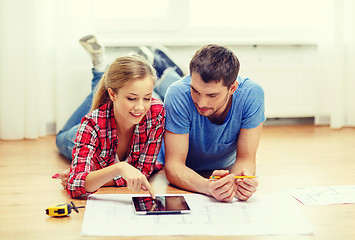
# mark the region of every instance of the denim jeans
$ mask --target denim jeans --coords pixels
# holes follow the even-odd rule
[[[72,158],[72,152],[74,145],[74,139],[75,141],[77,131],[80,125],[81,120],[84,116],[90,112],[91,108],[94,91],[104,72],[96,72],[93,68],[92,71],[93,75],[91,93],[87,96],[80,106],[75,110],[64,126],[59,132],[56,137],[56,143],[57,147],[62,155],[71,160]]]
[[[170,85],[181,78],[179,74],[176,71],[174,67],[170,67],[166,69],[161,76],[161,77],[157,82],[155,86],[154,91],[159,95],[160,99],[164,102],[164,98],[168,88],[169,88]]]
[[[93,96],[95,88],[104,72],[97,72],[92,68],[93,77],[92,82],[92,90],[90,94],[86,97],[83,103],[79,106],[68,120],[64,126],[57,135],[56,140],[56,144],[61,154],[70,160],[72,159],[72,152],[74,145],[76,134],[80,125],[81,120],[85,115],[89,113],[91,109]],[[163,101],[166,92],[169,86],[174,82],[180,79],[180,75],[176,72],[174,68],[170,67],[165,70],[160,79],[158,79],[154,89],[153,96],[155,98],[157,98]]]

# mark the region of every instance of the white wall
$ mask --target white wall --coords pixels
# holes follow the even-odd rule
[[[337,124],[332,127],[355,126],[355,100],[351,93],[355,91],[354,71],[350,69],[354,65],[355,53],[354,41],[355,3],[350,0],[302,0],[296,1],[272,0],[268,1],[258,0],[249,1],[235,0],[208,1],[194,0],[150,0],[149,4],[165,2],[165,6],[170,6],[171,11],[162,12],[155,18],[147,19],[149,11],[141,13],[136,8],[125,12],[123,4],[128,1],[114,0],[1,0],[0,75],[0,139],[5,131],[9,135],[17,131],[19,136],[35,137],[37,133],[22,133],[34,130],[43,136],[43,128],[50,126],[53,132],[58,131],[76,108],[90,91],[91,63],[88,55],[77,42],[85,34],[95,34],[103,44],[107,46],[107,58],[109,62],[117,56],[128,53],[139,45],[163,44],[169,48],[175,60],[186,69],[193,54],[198,48],[207,43],[218,43],[230,47],[237,55],[241,62],[241,75],[252,78],[263,86],[266,94],[266,117],[304,117],[315,116],[317,123],[329,124],[332,119],[337,119]],[[43,122],[39,126],[33,127],[37,122],[38,116]],[[14,119],[20,120],[17,125],[10,127]],[[139,0],[135,0],[129,4],[139,4]],[[96,3],[102,9],[98,13]]]
[[[90,90],[90,70],[91,63],[87,55],[77,42],[79,38],[88,33],[95,33],[99,39],[107,48],[108,61],[112,61],[116,57],[133,50],[135,46],[161,44],[167,46],[175,60],[187,70],[189,61],[196,50],[203,45],[209,43],[218,43],[230,47],[237,55],[241,62],[241,75],[252,78],[263,86],[266,94],[266,111],[267,117],[304,117],[315,116],[315,81],[318,71],[317,39],[320,21],[319,1],[303,1],[286,3],[280,0],[273,0],[267,4],[259,0],[252,2],[223,0],[217,5],[213,2],[196,0],[175,2],[167,0],[168,4],[172,4],[176,10],[165,19],[171,24],[161,26],[158,20],[152,28],[152,22],[139,24],[128,19],[124,21],[123,17],[114,11],[115,7],[121,4],[116,1],[106,0],[102,1],[92,0],[90,5],[81,0],[72,2],[66,1],[59,4],[57,14],[61,15],[68,4],[71,11],[67,11],[58,28],[63,37],[59,41],[66,45],[66,51],[62,51],[57,54],[57,69],[68,69],[68,71],[57,71],[57,96],[56,113],[57,131]],[[189,17],[187,7],[196,12]],[[303,9],[303,17],[299,18],[299,13],[294,13]],[[165,0],[155,0],[150,3],[160,2]],[[63,100],[63,95],[71,97]],[[60,27],[70,25],[69,29]],[[112,6],[105,11],[107,5]],[[260,4],[260,9],[254,6]],[[128,13],[121,14],[130,17]],[[158,29],[158,24],[163,30]],[[304,6],[308,6],[305,12]],[[132,27],[128,27],[130,22]]]
[[[176,22],[176,18],[187,18],[186,10],[179,8],[185,14],[174,16],[170,19],[172,27],[171,31],[161,31],[132,24],[142,31],[135,31],[126,26],[122,19],[115,20],[110,24],[111,19],[101,19],[104,14],[98,15],[93,8],[98,1],[92,0],[92,5],[85,4],[87,0],[57,2],[57,43],[63,44],[66,49],[57,53],[56,62],[57,71],[56,76],[56,121],[58,130],[90,90],[90,71],[91,63],[87,55],[78,43],[79,38],[88,33],[94,33],[107,48],[107,58],[110,62],[116,57],[134,50],[135,46],[146,45],[163,44],[169,48],[174,59],[187,70],[189,61],[196,50],[203,45],[209,43],[218,43],[230,47],[237,55],[241,62],[241,75],[252,78],[263,86],[266,94],[266,117],[316,117],[317,123],[328,124],[332,110],[329,97],[332,91],[331,87],[320,79],[322,70],[320,56],[328,52],[321,53],[320,48],[323,42],[323,38],[329,38],[327,26],[323,27],[323,18],[332,23],[338,18],[328,14],[333,13],[334,5],[333,0],[321,1],[290,1],[274,0],[265,5],[264,1],[256,0],[252,3],[248,2],[223,0],[218,6],[222,9],[226,9],[226,4],[233,5],[227,11],[230,16],[218,15],[225,24],[212,24],[210,28],[206,28],[207,23],[192,15],[190,25],[186,19],[182,20],[180,27]],[[214,3],[212,8],[207,6],[209,2],[203,1],[200,10],[207,19],[213,18],[213,10],[218,11],[218,7]],[[120,31],[115,28],[116,24],[121,24],[124,29]],[[183,0],[180,5],[189,4],[189,0]],[[175,1],[169,1],[175,4],[176,11],[180,10]],[[200,1],[194,0],[195,5]],[[254,8],[255,4],[261,7]],[[230,22],[236,19],[235,23]]]

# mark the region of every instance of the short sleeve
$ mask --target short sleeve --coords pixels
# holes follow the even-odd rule
[[[265,115],[265,109],[264,92],[261,86],[254,82],[252,87],[251,87],[244,105],[243,110],[243,114],[242,119],[241,128],[248,129],[254,128],[258,126],[266,120]]]
[[[189,88],[187,91],[186,87],[182,88],[179,87],[180,82],[176,82],[179,84],[174,84],[170,86],[165,97],[165,101],[164,103],[166,111],[166,129],[172,132],[179,134],[185,134],[189,133],[190,129],[191,116],[190,107],[192,101],[189,97]]]

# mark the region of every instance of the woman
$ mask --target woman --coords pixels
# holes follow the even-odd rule
[[[72,161],[69,176],[67,172],[61,173],[62,183],[66,188],[71,197],[76,198],[82,197],[92,193],[102,186],[126,186],[133,191],[148,190],[154,198],[154,194],[147,179],[153,172],[162,169],[162,164],[157,162],[156,158],[160,149],[163,134],[165,130],[165,111],[161,101],[152,98],[153,87],[156,80],[155,70],[148,64],[146,60],[138,56],[118,57],[106,70],[99,82],[93,98],[91,110],[81,121],[78,129],[73,119],[69,119],[66,125],[57,135],[57,145],[63,155],[70,151],[70,144],[60,144],[69,139],[64,136],[71,131],[77,131],[72,152]],[[93,87],[98,76],[94,69]]]

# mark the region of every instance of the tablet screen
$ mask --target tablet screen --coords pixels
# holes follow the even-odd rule
[[[168,214],[189,213],[190,209],[188,205],[183,196],[157,196],[155,200],[154,200],[150,197],[132,197],[132,199],[136,215],[137,214]]]

